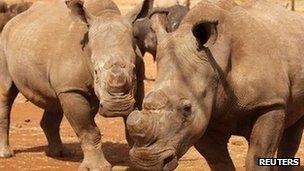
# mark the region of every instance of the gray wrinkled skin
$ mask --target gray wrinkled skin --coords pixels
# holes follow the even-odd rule
[[[0,50],[0,157],[11,157],[13,153],[10,148],[8,135],[10,119],[10,110],[17,93],[21,92],[28,100],[45,110],[41,122],[41,126],[45,133],[48,141],[47,155],[54,157],[59,157],[63,155],[63,148],[59,133],[59,126],[64,113],[80,140],[84,158],[79,170],[109,170],[111,166],[104,157],[101,146],[101,135],[94,121],[98,109],[103,116],[112,117],[121,116],[125,117],[136,107],[140,109],[143,93],[143,62],[138,49],[133,40],[133,30],[132,23],[140,11],[134,11],[134,15],[122,16],[116,5],[111,0],[69,0],[65,1],[57,0],[37,1],[31,8],[8,22],[1,35]]]
[[[127,120],[128,130],[135,143],[130,152],[130,159],[135,167],[146,170],[172,170],[177,167],[179,158],[193,145],[204,157],[212,170],[235,170],[227,148],[227,144],[231,135],[239,135],[245,137],[249,143],[249,147],[246,159],[246,170],[252,171],[261,170],[270,170],[270,167],[257,167],[256,162],[257,158],[274,157],[276,149],[278,158],[294,157],[300,142],[304,124],[303,109],[304,99],[304,65],[304,53],[302,49],[304,42],[304,17],[300,14],[289,11],[277,5],[262,1],[253,2],[240,7],[232,1],[227,0],[216,3],[202,2],[189,11],[179,27],[175,32],[168,34],[159,19],[155,27],[158,40],[157,65],[158,73],[153,90],[145,97],[142,111],[135,111],[130,114]],[[281,170],[291,169],[285,167]]]

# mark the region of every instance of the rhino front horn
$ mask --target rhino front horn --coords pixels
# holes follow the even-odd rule
[[[108,85],[107,89],[111,94],[114,93],[114,94],[117,93],[121,94],[122,93],[126,93],[127,91],[127,78],[123,70],[120,66],[114,65],[110,71],[109,70],[109,74],[107,80]]]
[[[147,118],[148,116],[144,114],[139,111],[133,111],[128,117],[127,122],[127,126],[129,133],[135,141],[138,141],[142,143],[150,139],[152,132],[153,126],[150,124],[152,124],[151,120]]]

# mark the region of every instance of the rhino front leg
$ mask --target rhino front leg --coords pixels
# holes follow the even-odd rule
[[[246,170],[250,171],[265,170],[271,170],[271,168],[267,166],[258,166],[258,158],[269,158],[274,157],[276,151],[278,147],[284,130],[285,116],[285,110],[276,109],[278,110],[273,110],[266,113],[257,118],[257,119],[253,126],[249,142],[249,148],[246,159]]]
[[[302,118],[295,123],[295,124],[284,131],[281,142],[278,149],[277,156],[279,158],[293,158],[298,150],[299,146],[300,145],[303,132],[304,121],[304,117],[302,117]],[[293,167],[291,166],[289,167],[279,167],[279,170],[285,171],[289,170],[293,170]]]
[[[9,133],[10,119],[10,115],[11,109],[13,102],[16,97],[18,93],[18,91],[14,84],[12,82],[8,85],[10,86],[1,85],[1,81],[0,83],[0,157],[5,158],[7,158],[13,156],[13,151],[10,149],[9,144]]]
[[[59,130],[60,124],[62,120],[63,116],[63,112],[56,112],[49,110],[45,110],[41,121],[40,124],[46,136],[48,143],[48,148],[46,151],[46,155],[52,157],[63,157],[63,147],[62,142],[60,136]]]
[[[61,93],[59,96],[64,113],[64,114],[70,123],[80,140],[82,150],[84,154],[84,158],[79,170],[107,170],[111,170],[111,166],[109,162],[105,158],[102,149],[101,134],[94,120],[95,114],[96,116],[97,111],[93,111],[89,102],[89,101],[82,95],[86,93],[77,93],[70,92],[68,93]]]
[[[5,158],[13,156],[13,152],[11,150],[9,146],[9,136],[10,116],[11,108],[14,101],[19,91],[18,90],[14,84],[9,74],[7,64],[2,50],[0,50],[0,159],[1,157]]]
[[[231,170],[235,170],[235,168],[229,154],[227,147],[227,143],[230,137],[231,136],[221,134],[216,132],[206,131],[203,137],[195,144],[195,148],[200,152],[200,154],[204,156],[204,157],[207,161],[212,171],[218,171],[227,170],[227,171]]]

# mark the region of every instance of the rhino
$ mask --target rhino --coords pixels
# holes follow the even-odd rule
[[[203,1],[190,10],[183,20],[179,28],[174,33],[167,33],[160,21],[159,16],[153,27],[156,31],[158,40],[158,51],[156,59],[158,72],[153,89],[144,97],[143,109],[134,111],[128,116],[127,125],[129,133],[134,140],[134,144],[130,152],[130,160],[136,168],[147,170],[174,170],[178,165],[178,159],[184,155],[190,147],[194,146],[207,161],[212,170],[235,170],[227,148],[227,143],[232,135],[245,137],[249,145],[245,163],[246,169],[250,171],[263,170],[271,170],[270,166],[257,166],[258,158],[273,158],[277,149],[277,158],[289,158],[294,157],[298,149],[303,131],[304,121],[304,53],[303,49],[304,39],[304,15],[289,11],[282,7],[269,2],[257,1],[241,6],[231,0],[212,2]],[[283,167],[279,169],[285,170],[290,169]]]
[[[176,30],[178,27],[180,23],[189,10],[189,6],[177,5],[179,4],[168,7],[153,7],[154,0],[150,0],[147,4],[149,10],[145,13],[142,13],[142,15],[137,17],[139,18],[133,23],[134,27],[133,33],[136,43],[138,46],[140,50],[143,55],[147,52],[151,54],[154,58],[155,60],[157,48],[157,37],[155,32],[152,28],[152,24],[154,21],[150,19],[154,15],[161,15],[163,19],[163,24],[166,28],[168,32],[172,32]]]
[[[18,92],[22,93],[28,100],[45,111],[40,124],[46,136],[48,143],[48,148],[46,152],[48,156],[57,157],[63,155],[63,148],[59,133],[59,128],[63,115],[66,117],[80,140],[82,150],[84,154],[84,158],[79,168],[81,170],[108,170],[112,167],[106,160],[102,152],[100,131],[93,120],[97,112],[106,117],[125,117],[136,108],[140,109],[144,93],[143,74],[143,61],[139,50],[133,39],[133,29],[132,24],[140,14],[147,10],[145,6],[126,15],[122,16],[116,4],[110,0],[52,0],[48,1],[39,1],[33,4],[30,9],[12,19],[5,27],[0,38],[0,157],[11,157],[13,153],[9,146],[9,135],[10,111],[14,100]]]

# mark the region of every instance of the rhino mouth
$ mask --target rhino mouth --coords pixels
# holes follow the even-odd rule
[[[170,171],[175,169],[178,165],[178,161],[176,153],[174,149],[169,149],[159,152],[155,153],[151,153],[147,150],[142,149],[138,149],[132,148],[130,151],[130,159],[133,165],[136,169],[145,170],[159,170]]]
[[[102,100],[101,101],[99,109],[99,114],[100,114],[106,117],[115,117],[128,116],[134,109],[135,100],[134,100],[133,96],[129,95],[126,95],[122,96],[112,96],[105,98]]]

